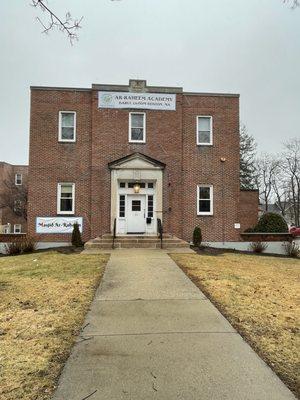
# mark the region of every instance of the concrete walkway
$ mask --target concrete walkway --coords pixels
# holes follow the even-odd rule
[[[54,400],[140,400],[144,399],[175,400],[272,400],[295,399],[293,395],[247,344],[210,302],[185,275],[170,258],[164,250],[117,250],[113,252],[109,261],[101,284],[86,320],[82,334],[74,348],[62,374]]]

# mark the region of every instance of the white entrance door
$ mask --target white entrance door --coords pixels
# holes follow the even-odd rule
[[[127,198],[127,233],[145,233],[145,225],[146,219],[145,221],[146,205],[146,195],[128,195]]]

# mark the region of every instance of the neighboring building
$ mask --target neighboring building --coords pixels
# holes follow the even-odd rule
[[[153,235],[157,233],[157,219],[161,219],[165,232],[186,240],[191,240],[194,227],[199,224],[205,241],[240,241],[239,121],[239,94],[215,94],[183,92],[182,88],[146,86],[146,81],[130,80],[129,85],[103,85],[93,84],[91,88],[31,87],[30,146],[28,219],[28,230],[30,234],[38,233],[41,241],[69,242],[73,221],[83,222],[83,237],[84,241],[112,232],[115,221],[117,234],[146,234]],[[254,200],[249,202],[248,217],[243,215],[243,226],[248,228],[257,217],[258,207]],[[243,199],[248,196],[244,192]]]
[[[14,165],[4,162],[0,162],[0,233],[25,233],[27,230],[27,222],[26,218],[27,206],[27,195],[28,173],[28,166],[22,165]]]

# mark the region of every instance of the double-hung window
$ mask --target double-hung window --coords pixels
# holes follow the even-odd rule
[[[197,133],[196,131],[197,136],[196,141],[197,139],[197,145],[212,145],[213,143],[213,136],[212,138],[213,132],[213,124],[212,117],[210,116],[197,116]]]
[[[60,111],[59,114],[59,141],[62,142],[75,142],[76,140],[76,113],[73,111]]]
[[[14,227],[14,233],[16,234],[21,233],[21,228],[22,230],[21,224],[15,224]]]
[[[75,212],[75,184],[73,183],[59,183],[58,186],[57,207],[57,213],[60,214],[74,214]]]
[[[146,114],[141,112],[133,112],[129,113],[129,142],[138,143],[145,143],[146,141]]]
[[[213,215],[213,186],[211,185],[198,185],[197,188],[197,214],[200,215]]]
[[[22,174],[20,173],[16,173],[15,176],[15,185],[22,185]]]

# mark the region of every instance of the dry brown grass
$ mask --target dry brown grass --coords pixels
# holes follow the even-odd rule
[[[272,257],[264,257],[252,255],[234,254],[227,254],[213,256],[174,254],[172,258],[216,305],[232,324],[291,389],[299,396],[300,392],[299,375],[300,359],[299,355],[300,345],[299,335],[300,321],[299,296],[300,282],[300,260]]]
[[[61,369],[68,355],[82,324],[95,290],[99,283],[107,260],[107,256],[71,254],[61,254],[55,251],[11,257],[0,258],[0,399],[5,400],[40,400],[49,399],[54,388]]]

